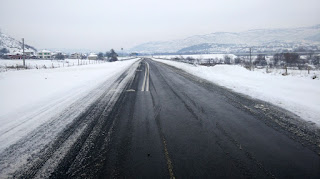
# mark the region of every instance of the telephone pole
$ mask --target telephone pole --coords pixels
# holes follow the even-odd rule
[[[23,66],[26,67],[25,64],[25,57],[24,53],[25,55],[24,48],[24,38],[22,38],[22,42],[23,54],[22,53],[23,59]]]
[[[249,52],[250,50],[250,71],[252,71],[252,65],[251,52],[251,46]]]

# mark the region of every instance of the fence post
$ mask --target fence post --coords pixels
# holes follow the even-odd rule
[[[287,65],[285,65],[285,75],[288,75],[287,70]]]

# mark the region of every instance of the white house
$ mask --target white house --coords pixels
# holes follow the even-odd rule
[[[32,50],[28,50],[28,49],[24,51],[24,54],[27,56],[35,56],[35,52]],[[22,54],[22,49],[21,52]]]
[[[90,55],[89,53],[88,59],[91,60],[97,60],[98,56],[96,54],[92,53]]]
[[[47,50],[42,50],[38,52],[37,53],[37,57],[40,59],[51,59],[52,57],[52,52]]]
[[[69,58],[72,59],[81,59],[82,55],[79,53],[74,53],[72,54],[71,54]]]

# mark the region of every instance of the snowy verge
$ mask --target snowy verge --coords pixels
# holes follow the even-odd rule
[[[31,59],[26,59],[25,62],[27,69],[42,69],[59,68],[63,68],[76,66],[89,65],[97,64],[106,63],[106,61],[97,60],[79,59],[75,59],[55,60],[51,60]],[[0,72],[21,70],[25,70],[26,69],[22,69],[23,64],[23,60],[21,59],[0,59]],[[18,69],[16,68],[19,67]]]
[[[67,68],[23,70],[21,71],[11,71],[0,73],[0,144],[1,142],[0,151],[19,140],[33,130],[48,121],[53,116],[57,114],[79,99],[90,93],[101,84],[106,83],[111,85],[121,74],[140,59],[133,59],[131,60],[82,66],[78,66]]]
[[[261,71],[249,71],[241,66],[233,65],[217,65],[213,67],[200,66],[196,66],[188,64],[166,60],[152,59],[175,67],[176,67],[201,78],[208,80],[217,84],[228,88],[236,92],[250,96],[254,98],[266,101],[295,113],[303,119],[307,121],[311,121],[320,126],[320,80],[318,79],[313,80],[310,76],[286,76],[264,73]]]

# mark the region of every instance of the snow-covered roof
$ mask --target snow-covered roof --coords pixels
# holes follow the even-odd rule
[[[16,51],[12,52],[6,54],[8,55],[22,55],[22,52]]]
[[[52,51],[44,50],[40,50],[42,51],[38,51],[39,54],[39,52],[42,53],[40,52],[46,53],[50,53]]]
[[[97,57],[97,55],[95,54],[91,54],[87,57]]]
[[[12,51],[9,53],[7,54],[21,54],[22,56],[23,52],[23,50],[16,50]],[[24,51],[26,53],[31,52],[36,53],[32,50],[26,49]]]
[[[34,50],[26,49],[25,48],[24,52],[34,52]],[[19,50],[19,52],[23,53],[23,50]]]

